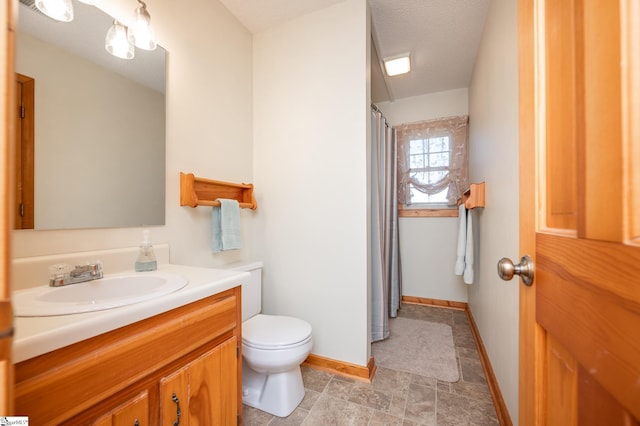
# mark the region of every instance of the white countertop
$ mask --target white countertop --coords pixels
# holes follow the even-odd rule
[[[67,315],[42,317],[14,317],[15,334],[13,341],[13,362],[17,363],[95,336],[130,324],[224,291],[239,285],[249,277],[250,273],[224,269],[216,269],[167,264],[158,266],[158,271],[172,272],[185,276],[189,281],[187,285],[178,291],[146,301],[126,306],[93,312]]]

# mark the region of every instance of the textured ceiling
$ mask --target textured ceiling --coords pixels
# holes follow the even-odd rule
[[[470,80],[490,0],[369,0],[372,17],[372,36],[374,44],[372,51],[372,102],[398,99],[452,89],[468,87]],[[220,0],[239,21],[253,33],[260,32],[302,15],[331,6],[344,0]],[[409,51],[412,61],[412,71],[406,75],[387,77],[380,67],[382,58],[394,56]],[[80,3],[76,5],[76,14],[88,13],[93,9]],[[21,4],[20,26],[24,31],[27,27],[22,9],[26,6]],[[47,22],[32,25],[34,31],[46,28]],[[136,56],[136,62],[147,60],[142,53]],[[104,36],[103,29],[97,36],[101,44]],[[86,40],[75,40],[76,44],[86,44]],[[103,27],[108,28],[109,20]]]
[[[380,58],[390,57],[406,52],[411,52],[412,71],[406,75],[385,78],[391,100],[457,88],[468,87],[473,69],[482,33],[489,0],[370,0],[373,25],[374,40]]]
[[[371,10],[374,47],[380,59],[407,52],[411,54],[412,72],[403,76],[388,77],[374,65],[382,63],[372,56],[372,102],[398,99],[457,88],[466,88],[469,84],[490,0],[369,0]],[[260,32],[293,18],[330,6],[343,0],[220,0],[252,33]]]
[[[344,0],[220,0],[223,5],[250,31],[254,33],[260,32],[299,16],[319,10],[343,1]]]

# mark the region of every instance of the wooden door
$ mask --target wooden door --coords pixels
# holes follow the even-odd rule
[[[12,327],[13,319],[10,296],[11,235],[12,229],[12,195],[13,190],[11,184],[13,165],[12,147],[14,138],[14,92],[15,88],[14,77],[14,66],[15,14],[17,10],[17,2],[7,0],[0,9],[0,48],[2,64],[0,64],[0,79],[3,83],[0,89],[2,95],[0,105],[0,117],[4,124],[3,130],[0,134],[0,162],[3,166],[0,173],[0,187],[5,200],[0,211],[0,415],[13,415],[13,368],[11,360],[12,337]]]
[[[520,150],[520,213],[522,254],[530,254],[535,260],[535,278],[532,287],[520,286],[520,385],[519,425],[637,425],[640,418],[640,0],[519,0]]]
[[[14,172],[15,178],[14,203],[14,229],[34,229],[34,138],[35,82],[33,78],[16,73],[15,138],[15,167]]]

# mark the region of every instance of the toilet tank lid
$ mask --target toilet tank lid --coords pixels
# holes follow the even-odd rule
[[[303,320],[295,317],[259,314],[242,323],[242,340],[249,345],[256,347],[272,348],[295,345],[308,339],[311,335],[312,329],[310,324]]]

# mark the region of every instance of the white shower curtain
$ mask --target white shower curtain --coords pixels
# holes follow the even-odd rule
[[[375,342],[389,337],[389,317],[396,317],[400,306],[401,292],[401,279],[398,230],[397,156],[396,131],[387,125],[385,117],[378,110],[372,110],[371,188],[371,219],[372,293],[371,341]]]

